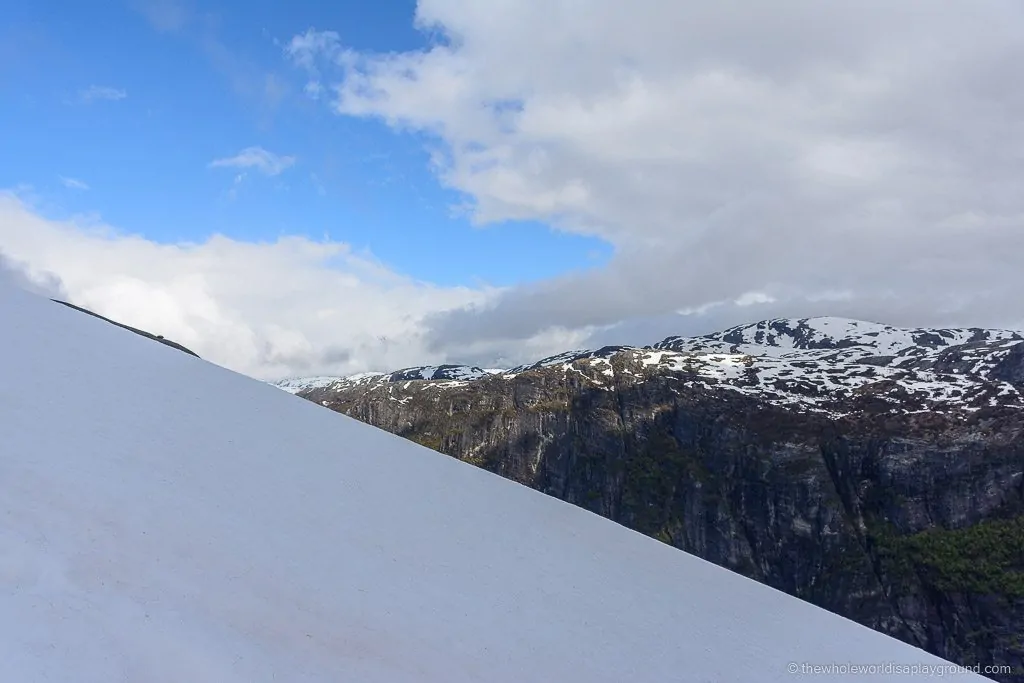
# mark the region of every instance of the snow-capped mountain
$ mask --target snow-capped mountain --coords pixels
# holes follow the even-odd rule
[[[420,381],[469,381],[504,372],[496,369],[483,369],[473,366],[446,364],[435,366],[420,366],[403,369],[389,373],[377,372],[367,372],[342,377],[334,376],[323,376],[286,379],[273,384],[278,387],[294,394],[311,389],[321,389],[335,387],[347,387],[371,385],[393,382]]]
[[[656,346],[660,348],[716,350],[759,349],[768,354],[774,349],[779,352],[850,349],[871,350],[877,356],[896,355],[901,351],[912,347],[939,348],[979,342],[989,342],[1010,339],[1020,341],[1024,339],[1018,332],[973,328],[934,329],[922,328],[900,328],[874,323],[835,317],[819,317],[800,319],[772,319],[730,328],[724,331],[693,338],[670,337]]]
[[[384,385],[426,381],[435,389],[452,388],[487,378],[514,379],[517,375],[546,368],[559,368],[610,390],[623,375],[639,382],[653,374],[674,377],[683,387],[702,387],[739,393],[795,410],[839,414],[883,408],[894,412],[949,411],[974,411],[987,407],[1024,408],[1024,335],[1016,331],[977,329],[906,329],[835,317],[773,319],[692,338],[670,337],[649,347],[609,346],[601,349],[570,351],[506,371],[455,365],[407,369],[391,373],[367,373],[350,377],[292,378],[276,385],[295,394],[318,389],[338,392]]]

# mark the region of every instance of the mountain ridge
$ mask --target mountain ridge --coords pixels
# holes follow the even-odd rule
[[[613,376],[609,359],[624,353],[648,369],[675,376],[685,384],[701,383],[751,395],[777,405],[835,415],[858,411],[868,404],[887,403],[894,412],[974,411],[987,407],[1024,408],[1024,372],[1017,369],[1024,354],[1024,332],[978,328],[902,328],[835,317],[770,319],[694,337],[671,336],[649,346],[608,346],[595,350],[572,350],[503,371],[457,364],[411,367],[388,373],[361,373],[353,376],[286,379],[272,383],[292,393],[331,388],[338,390],[414,381],[436,382],[449,388],[493,377],[512,379],[521,373],[561,365],[564,372],[585,370],[584,375],[597,384]]]

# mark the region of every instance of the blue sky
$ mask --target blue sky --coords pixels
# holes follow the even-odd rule
[[[200,241],[217,232],[244,241],[272,240],[282,235],[326,236],[369,252],[399,273],[443,285],[512,285],[598,265],[608,260],[611,248],[598,239],[555,231],[537,222],[475,227],[451,209],[464,199],[441,186],[429,167],[428,139],[416,134],[396,132],[373,120],[339,116],[302,95],[304,76],[285,62],[281,46],[310,27],[336,30],[347,47],[370,53],[416,50],[429,39],[413,27],[414,2],[406,0],[319,2],[202,2],[201,10],[167,0],[93,2],[37,0],[6,7],[0,37],[0,150],[0,187],[26,186],[50,217],[97,213],[107,224],[161,243]],[[276,175],[209,165],[215,160],[229,158],[253,146],[296,161]]]
[[[987,0],[930,13],[919,0],[842,0],[783,4],[599,0],[238,1],[224,0],[15,0],[0,14],[0,270],[7,262],[81,306],[183,343],[213,361],[258,377],[351,373],[449,362],[505,368],[573,348],[652,343],[670,335],[698,334],[773,317],[840,316],[898,325],[1023,327],[1021,251],[1024,98],[1012,87],[1024,49],[1024,4]],[[454,205],[488,224],[477,228]]]

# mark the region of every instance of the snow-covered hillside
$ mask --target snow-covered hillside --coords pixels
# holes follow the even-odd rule
[[[794,681],[815,665],[948,667],[935,657],[558,501],[88,316],[0,285],[0,501],[0,657],[5,681],[119,682],[344,681],[374,682],[723,681]],[[850,679],[837,672],[810,676],[817,681]],[[873,675],[872,680],[905,681],[906,674]]]
[[[389,373],[377,372],[367,372],[346,376],[326,376],[291,378],[274,383],[277,387],[294,394],[307,390],[328,388],[341,385],[347,387],[383,383],[414,381],[465,382],[504,372],[499,369],[484,369],[473,366],[448,364],[436,366],[420,366],[408,368]]]
[[[893,413],[940,411],[970,412],[992,407],[1024,408],[1024,335],[1015,331],[978,329],[905,329],[849,319],[824,317],[818,318],[768,320],[698,337],[671,337],[649,347],[608,346],[601,349],[569,351],[505,371],[484,371],[464,366],[441,366],[453,369],[433,377],[414,369],[390,374],[374,373],[345,378],[305,378],[276,383],[294,394],[320,388],[336,392],[418,380],[435,380],[424,388],[436,389],[455,388],[491,375],[510,380],[529,371],[556,368],[610,391],[625,374],[634,382],[654,374],[671,377],[683,387],[700,387],[738,393],[791,409],[839,416],[869,407],[876,412],[882,407]]]

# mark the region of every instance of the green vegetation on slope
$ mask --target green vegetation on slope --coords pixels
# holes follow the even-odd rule
[[[1024,597],[1024,515],[1008,519],[989,520],[966,528],[953,530],[937,528],[906,536],[898,536],[886,529],[875,529],[873,535],[883,566],[897,578],[904,578],[915,572],[924,582],[944,592],[967,593]]]
[[[1024,515],[1012,519],[986,521],[964,529],[951,530],[932,529],[904,538],[902,544],[911,562],[924,569],[924,578],[941,590],[1024,597]]]

